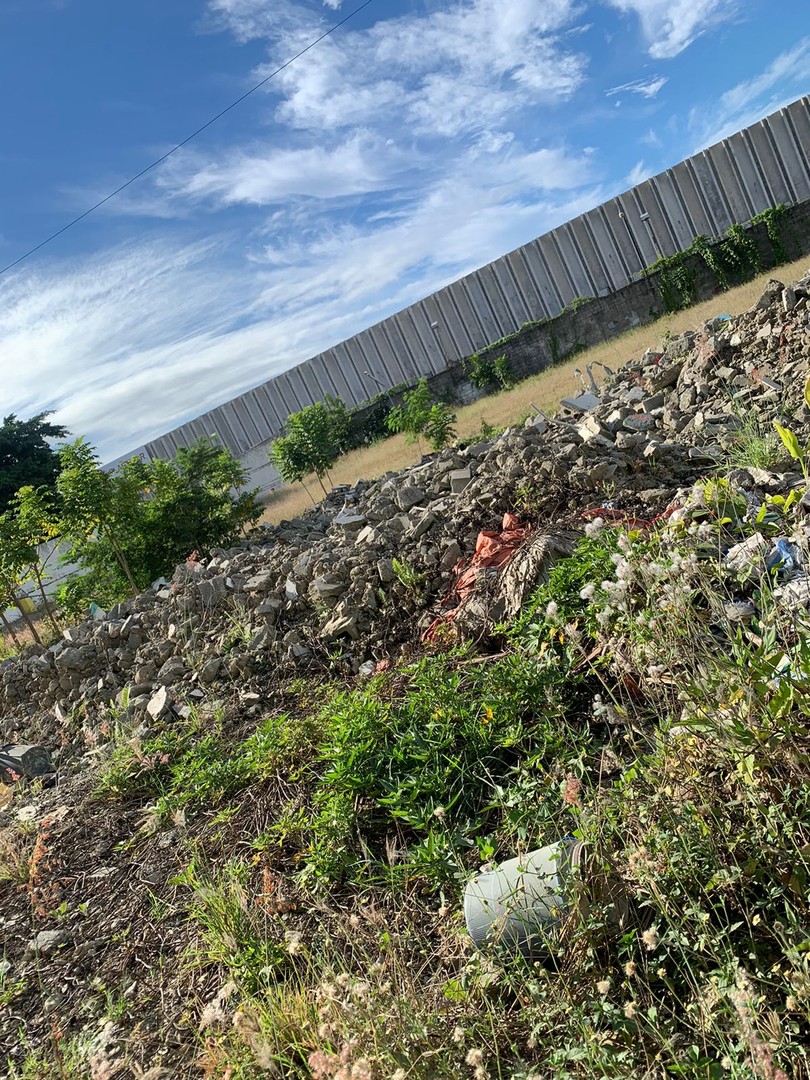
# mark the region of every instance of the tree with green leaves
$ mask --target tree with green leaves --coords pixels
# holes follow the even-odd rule
[[[60,629],[45,591],[44,580],[45,569],[40,556],[41,547],[59,536],[59,527],[53,494],[45,487],[36,488],[26,485],[17,492],[12,501],[12,509],[8,514],[16,530],[20,545],[27,552],[31,576],[35,582],[42,601],[43,609],[53,629],[58,633]]]
[[[139,545],[129,556],[137,579],[147,584],[173,568],[193,551],[206,552],[213,547],[231,544],[262,514],[256,500],[257,490],[244,490],[249,473],[230,452],[212,439],[201,439],[189,447],[179,449],[173,459],[144,462],[135,457],[121,466],[116,481],[138,489],[140,496],[138,533]]]
[[[256,501],[257,490],[243,491],[248,473],[229,451],[210,439],[201,439],[189,447],[180,449],[173,459],[147,462],[137,457],[123,463],[115,473],[101,469],[95,450],[81,439],[59,451],[64,466],[56,482],[61,504],[60,530],[68,545],[66,559],[80,563],[84,573],[73,578],[61,591],[62,604],[77,612],[92,600],[104,607],[116,602],[128,591],[136,594],[161,575],[169,573],[193,551],[202,552],[234,542],[262,513]]]
[[[41,644],[41,638],[26,608],[26,599],[23,594],[23,589],[32,576],[32,563],[37,560],[37,551],[26,541],[12,513],[6,512],[0,516],[0,609],[4,612],[6,608],[17,608],[36,642]],[[16,642],[16,636],[4,615],[2,620],[4,627]]]
[[[107,556],[109,551],[128,584],[133,596],[139,591],[124,548],[137,542],[138,507],[141,493],[136,483],[119,481],[113,473],[105,471],[94,448],[83,437],[61,447],[59,453],[61,467],[56,483],[60,504],[59,532],[70,548],[68,558],[84,565],[99,575],[115,578],[116,574]]]
[[[414,389],[403,395],[402,404],[392,409],[387,418],[387,426],[392,433],[404,433],[409,442],[415,441],[421,445],[420,436],[424,434],[430,443],[433,450],[440,450],[455,438],[455,431],[453,427],[456,417],[445,403],[436,400],[432,397],[426,378],[421,378]]]
[[[20,420],[12,413],[5,417],[0,425],[0,512],[7,510],[16,491],[25,486],[40,487],[52,487],[59,469],[58,453],[48,444],[47,439],[62,439],[68,436],[66,427],[48,422],[49,412],[42,412],[24,421]]]
[[[324,476],[329,477],[329,470],[345,449],[350,423],[349,413],[342,399],[327,395],[325,401],[315,403],[288,417],[284,434],[273,442],[270,449],[270,459],[285,482],[303,482],[303,477],[314,473],[323,492],[328,494],[322,480]]]

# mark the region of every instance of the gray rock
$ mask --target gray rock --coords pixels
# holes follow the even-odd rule
[[[462,557],[463,551],[460,544],[456,540],[452,540],[446,547],[442,555],[441,562],[441,567],[448,570],[452,568],[459,560]]]
[[[322,640],[329,642],[344,634],[354,639],[358,638],[357,621],[357,616],[355,612],[350,614],[338,615],[332,617],[321,629],[320,634]]]
[[[401,511],[406,512],[413,507],[428,502],[426,494],[421,488],[411,485],[405,485],[396,492],[395,499],[397,505]]]
[[[585,392],[574,398],[565,398],[561,400],[560,404],[571,411],[582,413],[586,413],[595,408],[601,404],[601,398],[590,392]]]
[[[396,576],[393,569],[392,559],[388,558],[383,558],[377,561],[376,567],[381,582],[385,584],[394,581]]]
[[[430,512],[426,512],[413,523],[407,534],[409,540],[418,540],[428,532],[436,522],[436,518],[434,514]]]
[[[320,600],[339,597],[345,592],[348,586],[346,582],[333,574],[328,573],[312,579],[309,589],[310,595],[314,598]]]
[[[44,747],[30,744],[8,744],[0,748],[0,782],[12,783],[16,777],[34,778],[51,774],[55,771],[53,763],[49,753]]]
[[[342,527],[347,534],[356,533],[366,524],[368,519],[365,515],[345,507],[334,517],[334,524]]]
[[[147,705],[147,713],[154,721],[159,719],[168,711],[168,693],[165,685],[162,685],[152,696]]]
[[[727,603],[724,607],[724,613],[729,622],[735,623],[748,622],[753,618],[757,611],[756,605],[747,600],[738,600]]]
[[[199,680],[203,685],[208,685],[214,682],[220,674],[222,667],[222,662],[218,656],[214,656],[204,662],[199,671]]]
[[[61,945],[67,942],[68,936],[65,930],[60,929],[58,930],[42,930],[29,942],[28,949],[29,954],[34,955],[44,955],[54,951]]]
[[[227,594],[227,575],[221,574],[211,579],[201,581],[198,586],[198,595],[204,607],[210,609],[215,607]]]
[[[186,675],[188,670],[183,660],[178,657],[173,657],[165,662],[157,673],[156,681],[166,686],[172,685],[179,681]]]
[[[276,576],[273,570],[267,569],[254,575],[245,582],[244,591],[248,593],[261,593],[269,591],[275,580]]]
[[[452,493],[457,494],[461,493],[469,483],[472,476],[471,468],[467,467],[465,468],[453,470],[449,472],[450,489]]]
[[[58,670],[67,671],[81,671],[86,667],[87,659],[85,655],[77,648],[68,647],[60,650],[55,656],[55,662]]]

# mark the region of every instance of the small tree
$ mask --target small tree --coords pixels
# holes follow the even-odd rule
[[[261,509],[256,502],[257,491],[240,491],[247,479],[247,472],[229,451],[210,439],[201,439],[190,447],[179,450],[173,459],[148,462],[133,457],[112,474],[100,469],[95,451],[81,440],[61,450],[64,468],[56,483],[61,497],[61,532],[70,545],[67,558],[78,562],[85,573],[71,580],[62,590],[62,601],[69,609],[78,611],[92,599],[104,605],[118,601],[128,588],[135,594],[160,575],[168,573],[191,553],[234,542],[246,525],[260,517]]]
[[[424,429],[424,433],[434,451],[441,450],[456,438],[456,433],[453,425],[456,419],[455,414],[451,412],[448,406],[440,401],[431,405]]]
[[[329,476],[329,470],[344,451],[350,424],[350,418],[345,405],[341,399],[327,395],[326,400],[306,407],[288,417],[285,434],[273,442],[270,449],[270,457],[285,482],[303,482],[303,477],[311,473],[315,474],[323,492],[327,494],[323,481],[323,476]]]
[[[0,607],[3,611],[8,607],[16,607],[25,621],[34,640],[41,644],[41,638],[26,609],[26,600],[21,594],[26,583],[30,580],[32,563],[37,557],[36,549],[31,547],[22,536],[17,522],[9,512],[0,515]],[[2,624],[15,636],[4,616]]]
[[[286,483],[300,482],[315,506],[316,501],[304,483],[304,477],[310,472],[308,455],[306,449],[293,434],[278,437],[271,445],[269,455],[271,462],[277,470],[282,480]]]
[[[116,478],[116,484],[130,485],[139,491],[138,545],[128,554],[137,579],[146,585],[185,559],[192,550],[204,551],[234,542],[248,524],[255,522],[262,512],[256,501],[257,490],[241,490],[247,482],[248,472],[231,453],[212,439],[201,439],[189,447],[180,449],[171,461],[156,460],[146,464],[136,457],[123,464]]]
[[[102,545],[110,549],[133,595],[139,591],[124,549],[127,535],[131,538],[137,537],[137,510],[140,499],[139,482],[117,483],[112,474],[103,470],[94,448],[80,437],[74,442],[60,447],[59,455],[61,468],[56,485],[60,500],[59,532],[70,545],[69,558],[84,564],[98,573],[105,571],[109,577],[110,566]]]
[[[426,378],[421,378],[414,389],[404,394],[402,404],[391,410],[386,421],[389,430],[395,433],[404,433],[409,442],[420,441],[419,436],[424,434],[434,450],[439,450],[448,444],[456,436],[453,428],[456,418],[447,405],[432,398]]]
[[[30,573],[36,582],[46,616],[57,634],[60,628],[53,614],[49,600],[46,594],[43,580],[44,568],[40,555],[41,547],[58,536],[59,532],[58,522],[53,496],[45,487],[36,488],[28,485],[21,488],[14,497],[10,515],[18,534],[20,547],[28,552]]]

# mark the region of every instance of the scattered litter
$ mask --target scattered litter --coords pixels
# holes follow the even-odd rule
[[[782,574],[789,574],[800,566],[801,558],[797,545],[788,541],[787,539],[781,538],[776,541],[775,545],[766,557],[765,562],[766,568],[771,571],[775,571]]]
[[[501,863],[497,868],[480,873],[466,885],[464,901],[465,920],[469,934],[477,947],[492,945],[532,956],[543,952],[558,939],[566,922],[572,918],[581,923],[593,903],[605,908],[605,924],[617,931],[627,919],[628,901],[620,881],[609,867],[598,867],[591,850],[586,844],[568,836],[556,843]]]

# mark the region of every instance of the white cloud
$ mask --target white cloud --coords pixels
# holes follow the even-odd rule
[[[196,153],[175,159],[171,168],[162,172],[158,178],[158,186],[169,193],[174,203],[186,197],[196,201],[211,199],[220,205],[245,204],[267,205],[297,197],[309,197],[328,200],[382,190],[408,165],[396,148],[366,132],[358,131],[332,149],[312,145],[296,149],[270,149],[236,150],[224,159],[222,153],[208,161]]]
[[[738,8],[738,0],[608,0],[613,6],[625,13],[634,13],[639,18],[650,56],[657,59],[671,59],[688,47],[699,35],[734,16]]]
[[[337,126],[372,122],[376,116],[390,117],[392,106],[419,133],[447,134],[479,129],[529,104],[567,99],[582,82],[587,58],[569,49],[558,36],[578,13],[574,0],[469,0],[419,16],[412,15],[381,20],[367,29],[353,30],[350,24],[283,72],[268,85],[268,91],[283,95],[278,111],[278,120],[308,130],[334,131]],[[277,23],[267,17],[266,5],[254,0],[213,0],[212,7],[239,36],[267,37],[271,57],[262,74],[266,74],[315,35],[315,22],[307,28],[301,22],[301,8],[290,14],[288,0],[279,6],[282,16]]]
[[[763,70],[752,78],[738,83],[722,95],[714,106],[693,111],[690,116],[690,128],[697,136],[696,151],[713,144],[792,102],[800,93],[805,92],[810,78],[810,36],[797,41],[793,47],[781,53]]]
[[[631,188],[641,183],[650,176],[650,170],[645,164],[643,160],[637,162],[628,174],[625,180],[627,186]]]
[[[614,96],[623,93],[635,93],[647,99],[653,99],[667,82],[668,77],[658,75],[643,79],[637,79],[616,87],[605,90],[606,96]]]
[[[118,249],[92,259],[55,263],[0,280],[0,355],[4,357],[3,405],[23,415],[55,408],[57,420],[97,444],[108,461],[356,332],[599,201],[605,193],[593,185],[591,156],[549,149],[527,150],[511,138],[493,152],[484,145],[473,145],[453,169],[390,204],[388,215],[337,225],[328,212],[283,208],[266,220],[264,244],[248,261],[236,259],[223,238],[180,248],[172,239]],[[275,190],[244,189],[245,178],[223,167],[215,197],[230,200],[237,194],[273,201]]]

